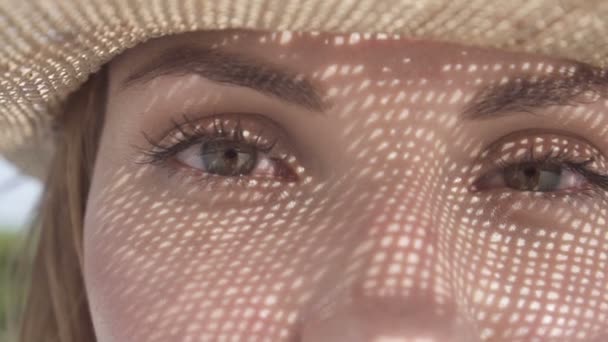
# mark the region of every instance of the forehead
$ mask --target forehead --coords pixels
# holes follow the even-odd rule
[[[511,72],[550,73],[561,67],[574,66],[573,61],[523,53],[517,53],[494,49],[466,46],[438,41],[416,40],[395,35],[351,33],[277,32],[261,32],[234,30],[224,31],[196,32],[158,38],[132,48],[116,58],[111,64],[114,74],[127,74],[132,68],[134,63],[143,64],[169,49],[179,47],[195,47],[216,48],[228,52],[244,54],[287,66],[292,70],[308,74],[315,78],[334,80],[339,77],[352,77],[362,74],[371,79],[404,78],[428,77],[433,78],[448,75],[463,75],[491,77]],[[321,72],[318,68],[326,68]]]

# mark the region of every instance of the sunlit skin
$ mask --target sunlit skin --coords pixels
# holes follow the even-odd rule
[[[100,342],[139,341],[605,341],[608,337],[608,280],[607,190],[564,164],[576,164],[602,176],[608,174],[607,102],[600,95],[586,92],[568,106],[554,105],[520,111],[512,109],[480,119],[469,114],[483,90],[523,75],[576,77],[577,63],[545,57],[384,36],[271,33],[232,31],[164,37],[133,48],[111,62],[105,122],[86,212],[85,229],[85,278],[97,337]],[[242,86],[222,84],[191,73],[168,74],[124,85],[126,79],[167,50],[179,47],[216,49],[288,70],[318,89],[321,111]],[[250,175],[224,176],[205,173],[201,142],[163,160],[150,154],[179,140],[180,134],[214,133],[221,124],[224,132],[241,131],[244,145],[273,147],[269,152],[257,152],[258,162]],[[523,160],[550,156],[563,168],[560,173],[543,173],[541,188],[525,189],[537,179],[533,167],[500,171]],[[183,124],[180,133],[172,121]]]

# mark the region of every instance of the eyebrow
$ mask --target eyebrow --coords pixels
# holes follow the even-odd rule
[[[557,71],[549,75],[538,75],[532,74],[508,77],[509,79],[499,84],[482,89],[476,93],[463,112],[464,119],[480,120],[487,119],[518,113],[527,113],[535,115],[537,111],[554,106],[573,106],[592,103],[601,98],[608,98],[608,73],[606,69],[599,68],[583,63],[575,62],[568,66],[556,67]]]
[[[260,93],[315,112],[323,112],[327,106],[322,99],[322,91],[317,85],[313,85],[304,75],[296,73],[286,68],[274,65],[266,61],[258,60],[248,56],[205,47],[182,47],[170,48],[148,63],[128,76],[122,83],[123,89],[148,82],[160,76],[196,74],[214,82],[241,87],[249,88]]]

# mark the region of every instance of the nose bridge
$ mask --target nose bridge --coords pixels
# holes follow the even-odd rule
[[[369,252],[361,255],[366,261],[360,275],[359,285],[363,293],[370,295],[389,296],[409,296],[416,292],[420,295],[421,291],[425,292],[429,289],[435,261],[436,247],[436,236],[432,218],[426,213],[429,209],[425,203],[410,201],[406,201],[410,203],[397,203],[390,208],[383,208],[384,213],[371,219],[370,227],[359,242],[363,246],[368,246]]]
[[[440,228],[436,217],[438,201],[432,201],[430,193],[420,196],[410,190],[394,196],[397,200],[386,204],[382,209],[382,213],[372,218],[367,233],[361,237],[360,246],[367,246],[368,252],[359,254],[365,261],[358,272],[359,276],[352,286],[361,298],[378,299],[389,298],[403,312],[408,307],[417,307],[416,311],[432,309],[436,315],[446,315],[454,309],[449,288],[444,265],[445,259],[438,248]],[[353,253],[352,258],[358,257]],[[427,197],[422,201],[420,197]]]
[[[361,227],[362,232],[358,245],[372,244],[367,255],[361,254],[366,261],[361,287],[364,293],[378,292],[378,295],[386,294],[407,297],[415,292],[419,297],[424,294],[431,296],[435,279],[436,268],[442,266],[437,262],[441,260],[437,250],[440,231],[439,221],[442,216],[438,214],[444,212],[445,202],[441,200],[442,190],[438,180],[441,176],[433,158],[435,145],[418,140],[414,145],[406,144],[395,150],[396,156],[389,154],[382,163],[386,169],[397,170],[397,172],[380,180],[376,187],[382,195],[377,201],[367,223],[367,227]],[[428,158],[419,158],[419,153],[425,153]],[[414,153],[411,146],[417,146],[418,152]],[[421,138],[425,131],[420,128]]]
[[[450,292],[445,278],[449,272],[444,272],[446,258],[440,244],[442,229],[440,222],[446,223],[445,216],[450,213],[442,194],[444,190],[439,183],[441,169],[438,165],[438,140],[426,138],[436,136],[433,128],[411,122],[403,127],[403,134],[410,139],[398,144],[374,165],[381,170],[393,170],[383,172],[383,177],[372,182],[378,195],[373,204],[375,206],[365,226],[361,227],[356,246],[347,263],[359,269],[345,269],[357,276],[352,286],[360,290],[363,295],[373,297],[421,298],[438,303],[446,302]]]

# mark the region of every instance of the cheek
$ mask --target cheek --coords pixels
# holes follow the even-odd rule
[[[234,205],[239,202],[228,194],[218,195],[219,205],[202,193],[197,202],[188,196],[173,196],[164,186],[157,186],[146,181],[146,172],[139,176],[126,172],[119,172],[93,188],[86,221],[85,248],[85,273],[97,334],[101,341],[146,340],[179,340],[203,336],[218,336],[224,332],[234,338],[250,336],[285,338],[290,335],[302,309],[316,293],[314,289],[327,274],[337,257],[344,254],[352,234],[345,234],[347,222],[334,222],[333,208],[327,206],[327,199],[314,204],[315,198],[305,196],[259,205],[248,204]]]
[[[532,336],[538,336],[549,339],[566,337],[570,340],[593,341],[607,331],[608,304],[607,285],[605,275],[608,246],[604,225],[599,224],[605,220],[603,216],[589,213],[585,208],[569,208],[546,210],[530,205],[519,209],[514,206],[478,226],[462,225],[452,240],[452,269],[459,292],[468,315],[480,323],[481,334],[491,336],[497,334],[506,340],[515,340]]]

